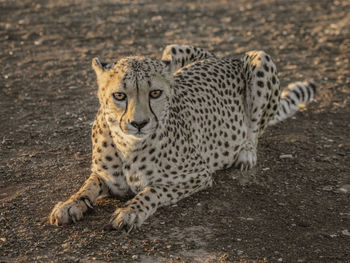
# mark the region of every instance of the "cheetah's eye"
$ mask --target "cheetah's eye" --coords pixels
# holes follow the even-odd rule
[[[121,92],[116,92],[112,94],[113,98],[117,101],[124,101],[126,98],[127,97],[125,93]]]
[[[150,97],[154,99],[158,98],[162,95],[163,91],[161,90],[154,90],[149,93]]]

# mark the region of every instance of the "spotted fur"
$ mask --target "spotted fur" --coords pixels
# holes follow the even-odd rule
[[[231,57],[219,58],[209,52],[196,47],[171,45],[165,49],[162,60],[151,59],[142,57],[127,57],[115,63],[105,64],[94,58],[93,64],[97,77],[100,108],[96,116],[92,131],[93,153],[91,175],[78,192],[73,195],[65,202],[57,203],[50,216],[50,223],[59,225],[81,220],[84,213],[95,204],[97,198],[102,195],[125,196],[132,192],[135,196],[122,207],[116,209],[107,228],[126,228],[130,230],[135,226],[139,226],[161,206],[168,205],[210,186],[212,182],[212,175],[215,171],[234,165],[243,169],[249,169],[256,164],[256,151],[259,137],[270,122],[285,118],[278,112],[285,111],[286,103],[306,101],[312,96],[303,96],[308,92],[305,86],[297,85],[298,89],[292,88],[289,95],[280,102],[280,87],[276,68],[270,56],[262,51],[247,52],[240,60]],[[289,113],[295,109],[291,107]]]
[[[301,104],[304,104],[314,99],[316,92],[316,85],[314,81],[310,80],[311,81],[298,82],[290,84],[287,88],[283,90],[281,97],[279,108],[275,116],[269,123],[269,125],[273,125],[290,117],[295,114]]]

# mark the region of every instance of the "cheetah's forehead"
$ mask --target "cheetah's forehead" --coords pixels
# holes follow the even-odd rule
[[[120,71],[126,75],[129,75],[129,77],[134,77],[137,75],[141,77],[146,77],[156,73],[161,73],[164,66],[162,65],[161,61],[158,61],[153,59],[142,57],[127,57],[122,59],[117,63],[115,67],[115,71]]]
[[[132,68],[131,70],[124,72],[124,73],[121,79],[122,85],[125,90],[128,89],[134,89],[138,90],[143,87],[145,87],[144,83],[145,84],[149,84],[147,85],[150,86],[151,74],[147,71],[143,70],[139,68]]]
[[[137,87],[141,83],[148,83],[150,87],[150,82],[156,77],[160,75],[168,79],[168,71],[166,70],[166,66],[163,62],[153,59],[142,57],[127,57],[120,60],[115,66],[113,71],[113,75],[118,76],[118,79],[120,79],[126,89],[125,85],[130,86]]]

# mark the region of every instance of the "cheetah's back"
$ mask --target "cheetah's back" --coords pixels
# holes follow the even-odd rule
[[[216,170],[231,166],[234,162],[241,145],[247,134],[247,129],[244,111],[243,97],[242,96],[245,86],[244,76],[241,72],[241,61],[230,58],[221,59],[211,58],[190,65],[178,71],[175,75],[175,98],[173,102],[174,115],[180,115],[179,120],[184,125],[179,125],[184,132],[188,132],[188,139],[196,146],[198,151],[211,169]]]

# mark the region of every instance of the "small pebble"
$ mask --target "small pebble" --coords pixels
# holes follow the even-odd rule
[[[70,245],[70,243],[68,242],[66,243],[65,243],[61,245],[63,247],[61,248],[65,248],[64,249],[69,247]]]
[[[349,192],[350,190],[350,184],[345,184],[347,185],[344,185],[338,189],[339,194],[340,193],[344,193],[345,194]]]
[[[332,191],[333,190],[333,186],[326,186],[322,188],[322,190],[327,191]]]
[[[346,229],[342,231],[342,234],[346,236],[350,236],[350,234],[349,230]]]
[[[281,159],[293,159],[293,155],[291,154],[283,154],[278,157]]]

